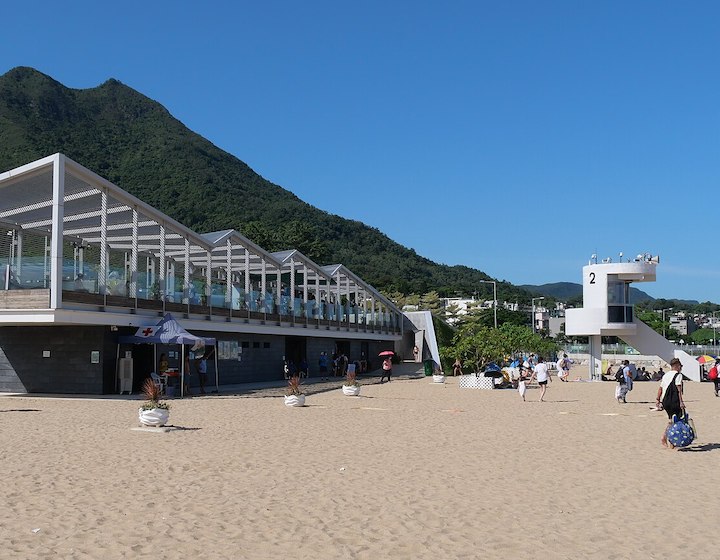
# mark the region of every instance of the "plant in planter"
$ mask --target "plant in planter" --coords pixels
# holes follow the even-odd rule
[[[356,372],[353,370],[348,370],[345,381],[343,383],[342,389],[344,394],[350,396],[358,396],[360,392],[360,385],[356,378]]]
[[[291,406],[295,407],[300,406],[304,406],[305,402],[305,396],[300,386],[300,376],[294,375],[288,379],[288,387],[286,391],[286,395],[284,401],[286,406]]]
[[[151,379],[146,379],[142,387],[142,392],[148,400],[141,405],[139,412],[139,420],[142,425],[156,427],[164,426],[168,422],[170,405],[166,402],[160,401],[161,391],[160,387]]]

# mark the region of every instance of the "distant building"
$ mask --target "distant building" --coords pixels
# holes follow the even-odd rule
[[[467,314],[474,309],[492,309],[493,305],[493,300],[479,300],[473,297],[469,298],[443,298],[443,302],[445,313],[447,320],[450,324],[457,322],[458,318]],[[452,315],[456,315],[455,319]]]
[[[669,318],[669,322],[670,328],[676,330],[681,335],[687,336],[697,330],[698,326],[694,320],[688,317],[683,313],[679,313]]]

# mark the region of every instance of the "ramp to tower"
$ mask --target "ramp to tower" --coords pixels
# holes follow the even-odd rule
[[[697,382],[701,381],[700,370],[700,366],[697,360],[682,350],[677,350],[674,344],[669,341],[646,324],[636,318],[634,324],[636,325],[635,334],[623,334],[617,335],[642,354],[651,355],[655,355],[668,362],[676,356],[680,360],[683,366],[682,373],[690,379]]]

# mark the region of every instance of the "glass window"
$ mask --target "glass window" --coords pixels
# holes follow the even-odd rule
[[[625,281],[613,280],[609,278],[608,281],[608,305],[617,304],[627,304],[628,302],[627,296],[628,292],[628,285]]]
[[[610,305],[612,306],[608,306],[608,323],[625,323],[625,306]]]

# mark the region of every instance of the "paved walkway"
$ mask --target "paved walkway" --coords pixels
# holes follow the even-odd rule
[[[269,397],[284,396],[287,381],[282,379],[273,381],[220,385],[218,394],[216,393],[214,384],[208,384],[206,395],[199,395],[197,386],[192,388],[192,398],[214,398],[228,396],[251,397]],[[122,400],[144,400],[144,396],[139,393],[119,395],[115,394],[99,395],[33,393],[0,393],[0,397],[63,398],[107,399]],[[304,392],[308,395],[337,389],[342,383],[343,377],[331,377],[326,381],[322,381],[321,377],[302,378],[301,384]],[[398,380],[414,378],[424,375],[422,364],[410,362],[393,365],[393,379]],[[379,369],[365,374],[358,375],[358,381],[362,384],[368,384],[379,383],[381,373]],[[169,397],[169,401],[180,397]]]
[[[225,396],[258,397],[283,396],[288,382],[284,380],[226,385],[219,385],[219,396]],[[324,382],[320,376],[301,379],[301,384],[306,395],[337,389],[342,383],[343,377],[330,377]],[[393,379],[402,379],[415,378],[423,375],[423,365],[410,362],[393,365]],[[356,376],[360,384],[367,384],[378,383],[381,375],[380,369],[367,373]],[[215,396],[214,392],[204,396]]]

